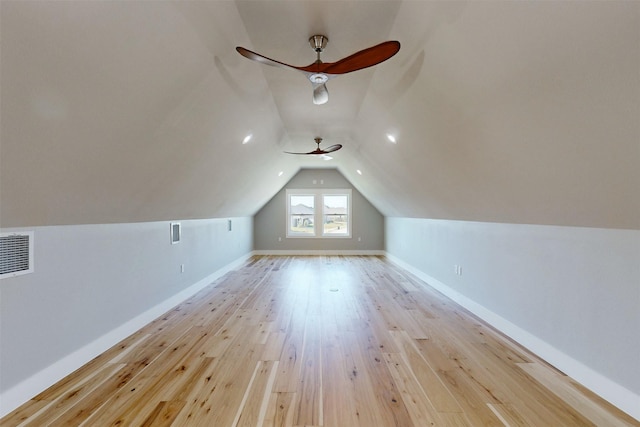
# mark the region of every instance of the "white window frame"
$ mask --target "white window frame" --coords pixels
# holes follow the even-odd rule
[[[286,215],[285,222],[287,238],[324,238],[331,239],[352,238],[352,189],[343,189],[323,188],[321,189],[286,189]],[[314,212],[313,216],[314,234],[304,233],[299,233],[292,231],[290,227],[291,215],[290,209],[291,205],[291,195],[303,195],[314,196]],[[324,233],[324,196],[347,196],[347,233],[343,234]]]
[[[299,189],[286,189],[286,217],[285,221],[286,225],[286,238],[314,238],[318,237],[316,228],[317,220],[317,196],[315,190]],[[314,234],[311,234],[303,232],[296,232],[291,229],[291,196],[312,196],[314,199],[314,213],[313,217],[314,225]]]
[[[322,228],[321,232],[323,237],[332,238],[351,238],[351,190],[335,190],[331,189],[330,191],[325,191],[321,192],[320,197],[321,205],[321,220],[319,224]],[[325,233],[325,228],[324,221],[326,214],[325,209],[324,196],[347,196],[347,210],[346,214],[347,218],[347,233]]]

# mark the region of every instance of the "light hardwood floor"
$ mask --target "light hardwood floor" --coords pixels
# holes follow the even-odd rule
[[[287,257],[257,256],[128,338],[0,420],[2,426],[247,426],[405,427],[444,426],[624,426],[640,424],[500,334],[416,278],[380,257]]]

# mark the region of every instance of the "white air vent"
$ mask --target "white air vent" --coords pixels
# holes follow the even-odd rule
[[[16,276],[33,272],[33,232],[18,232],[14,233],[0,233],[0,279]]]
[[[180,223],[174,222],[176,223],[171,222],[173,223],[170,223],[170,234],[171,244],[175,244],[180,242],[181,238],[181,227]]]

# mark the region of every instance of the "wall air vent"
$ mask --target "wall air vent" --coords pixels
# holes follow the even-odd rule
[[[12,277],[33,272],[33,232],[13,232],[9,233],[0,233],[0,279]]]
[[[171,223],[170,224],[170,234],[171,244],[176,244],[180,242],[181,238],[181,224],[177,222],[173,222]]]

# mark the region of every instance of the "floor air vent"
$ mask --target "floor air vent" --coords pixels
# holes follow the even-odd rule
[[[15,233],[0,233],[0,279],[10,277],[16,276],[33,272],[33,232],[17,232]]]

